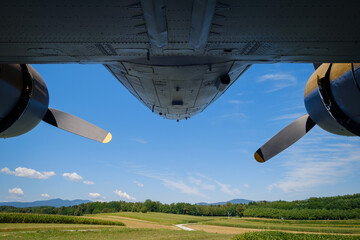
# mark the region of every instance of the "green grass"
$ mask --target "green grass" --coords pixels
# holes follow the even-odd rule
[[[98,219],[83,218],[71,216],[54,215],[38,214],[31,214],[9,213],[0,213],[0,223],[47,223],[70,224],[81,224],[104,225],[111,225],[124,226],[126,225],[118,221],[96,220]]]
[[[199,231],[190,232],[186,231],[146,229],[139,229],[119,228],[117,229],[87,230],[87,231],[80,230],[72,231],[68,231],[50,230],[44,231],[22,232],[12,232],[0,233],[0,239],[13,239],[17,238],[30,240],[41,239],[52,239],[56,240],[65,239],[90,240],[108,239],[111,240],[116,239],[123,240],[152,240],[150,239],[163,240],[167,239],[174,240],[186,239],[193,240],[191,239],[210,240],[231,239],[234,235],[217,234],[211,233],[207,233]]]
[[[335,235],[331,235],[309,234],[297,234],[281,232],[265,231],[263,232],[257,232],[247,233],[235,236],[232,240],[356,240],[360,239],[360,236],[353,236]]]
[[[316,220],[311,221],[303,220],[280,220],[258,219],[234,218],[227,219],[225,218],[219,218],[214,221],[205,222],[205,224],[212,225],[245,228],[260,229],[275,230],[294,231],[305,232],[328,233],[355,234],[360,234],[360,220],[353,220],[335,221],[331,220],[327,221],[320,220],[316,221]]]
[[[146,213],[126,212],[121,212],[119,213],[109,213],[105,214],[87,215],[85,216],[99,216],[103,217],[110,216],[118,216],[143,220],[159,223],[161,223],[169,225],[187,223],[200,223],[217,219],[216,217],[204,217],[198,216],[184,215],[174,214],[158,213],[150,212]]]

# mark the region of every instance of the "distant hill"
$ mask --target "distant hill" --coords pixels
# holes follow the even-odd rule
[[[233,200],[223,202],[211,203],[199,202],[201,203],[196,203],[196,205],[207,205],[205,206],[210,205],[224,205],[228,202],[229,202],[233,204],[249,204],[247,203],[252,202],[252,200],[242,199],[231,199]]]
[[[59,199],[53,199],[41,201],[27,202],[0,202],[0,206],[11,206],[19,208],[34,207],[45,206],[60,207],[64,206],[65,207],[77,205],[84,203],[87,203],[92,201],[86,200],[82,200],[78,199],[74,200],[64,200],[57,198]]]

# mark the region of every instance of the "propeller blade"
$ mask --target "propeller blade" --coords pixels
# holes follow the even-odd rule
[[[72,115],[53,108],[48,108],[47,112],[43,119],[47,123],[54,126],[69,132],[103,143],[107,143],[111,141],[112,137],[111,133],[108,132],[84,120]]]
[[[262,163],[270,159],[287,148],[293,144],[297,141],[313,128],[315,125],[314,121],[310,118],[309,114],[306,114],[301,117],[297,119],[283,129],[262,146],[258,149],[254,155],[255,159],[259,162]]]

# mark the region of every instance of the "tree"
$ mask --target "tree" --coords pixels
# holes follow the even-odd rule
[[[244,212],[246,209],[245,205],[241,204],[238,204],[236,208],[236,212],[239,217],[242,217],[244,213]]]
[[[233,210],[233,205],[229,202],[228,201],[225,205],[225,208],[228,218],[231,216],[232,216],[233,212],[234,208]]]
[[[143,206],[140,211],[143,213],[147,213],[147,208],[144,206]]]

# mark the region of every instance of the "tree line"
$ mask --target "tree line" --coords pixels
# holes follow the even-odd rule
[[[242,216],[246,208],[246,206],[242,204],[234,204],[228,203],[224,205],[199,205],[187,203],[181,203],[163,204],[158,201],[153,201],[148,199],[144,202],[129,202],[123,201],[101,202],[91,202],[69,207],[58,207],[60,208],[46,206],[40,207],[35,207],[19,208],[8,206],[0,206],[0,212],[36,213],[41,214],[52,214],[69,215],[80,216],[86,214],[108,213],[125,212],[156,212],[178,214],[183,214],[201,216]]]
[[[288,202],[284,201],[275,201],[271,202],[265,201],[251,202],[247,205],[243,204],[232,204],[229,202],[224,205],[201,205],[186,203],[180,203],[164,204],[157,201],[147,200],[144,202],[127,202],[123,201],[103,202],[91,202],[74,206],[66,207],[39,207],[19,208],[7,206],[0,206],[0,212],[38,213],[39,214],[54,214],[79,216],[87,214],[127,212],[156,212],[178,214],[183,214],[201,216],[224,216],[231,217],[235,216],[276,218],[283,219],[308,219],[313,220],[317,219],[321,220],[330,219],[360,219],[360,194],[331,197],[311,198],[305,200]]]

